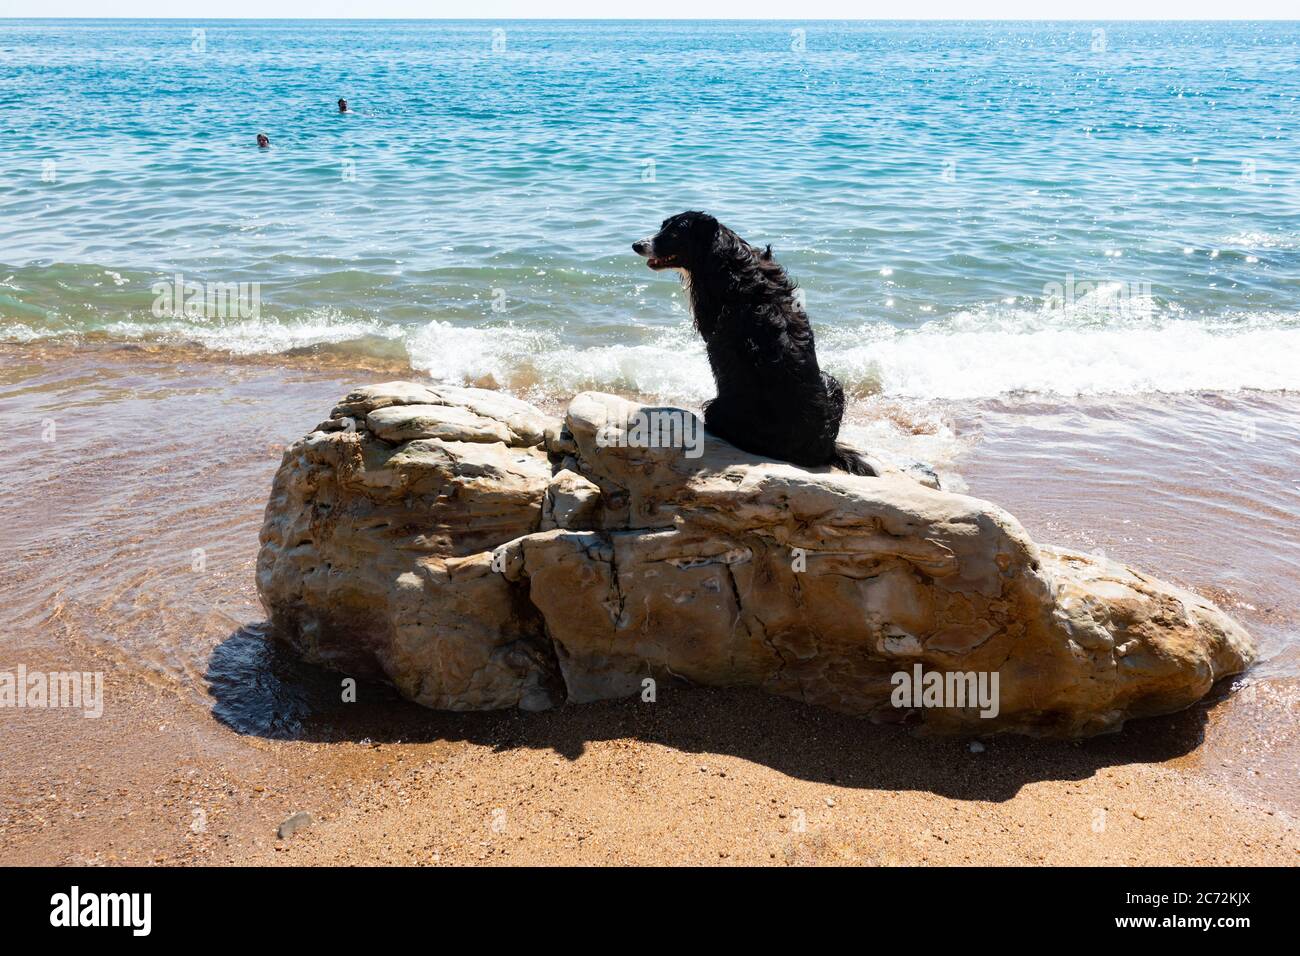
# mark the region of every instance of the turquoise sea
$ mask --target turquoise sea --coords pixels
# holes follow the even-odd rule
[[[240,354],[366,353],[449,379],[559,393],[593,385],[698,401],[712,386],[674,279],[647,271],[629,245],[676,211],[705,208],[754,242],[769,243],[804,288],[824,361],[859,396],[965,399],[1025,391],[1069,395],[1300,388],[1300,24],[1291,23],[523,22],[3,21],[0,35],[0,342],[113,340],[189,343]],[[159,307],[157,284],[246,285],[247,307],[194,315]]]

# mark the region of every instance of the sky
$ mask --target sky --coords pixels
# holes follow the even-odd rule
[[[213,18],[461,18],[488,19],[572,18],[591,19],[657,19],[726,18],[800,20],[831,19],[1072,19],[1094,21],[1130,19],[1300,19],[1300,0],[1242,0],[1236,4],[1217,0],[907,0],[901,3],[872,0],[658,0],[647,3],[611,3],[607,0],[476,0],[472,4],[459,0],[259,0],[0,0],[0,17],[158,17],[188,19]]]

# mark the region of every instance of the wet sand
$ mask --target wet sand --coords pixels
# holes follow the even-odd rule
[[[383,687],[363,685],[355,705],[340,702],[340,677],[297,664],[264,639],[253,574],[264,499],[284,446],[314,425],[350,386],[392,375],[315,363],[217,362],[199,352],[0,347],[0,414],[8,441],[4,480],[0,669],[104,671],[106,686],[102,719],[67,710],[0,709],[0,863],[318,863],[1127,864],[1296,864],[1300,753],[1300,532],[1294,449],[1300,446],[1300,397],[1263,394],[1049,404],[1002,402],[941,409],[965,448],[954,464],[971,493],[1000,502],[1042,540],[1103,551],[1218,600],[1260,639],[1264,660],[1241,684],[1182,714],[1131,723],[1121,734],[1077,743],[992,738],[975,754],[963,741],[923,738],[749,691],[662,690],[657,703],[615,702],[543,713],[444,714],[405,704]],[[314,821],[289,839],[277,839],[276,825],[299,810]]]

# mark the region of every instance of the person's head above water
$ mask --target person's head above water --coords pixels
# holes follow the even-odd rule
[[[348,107],[346,99],[340,98],[338,101],[338,106],[339,112],[348,112]]]
[[[257,143],[259,147],[264,148],[269,147],[270,143],[268,136],[262,132],[257,135]]]

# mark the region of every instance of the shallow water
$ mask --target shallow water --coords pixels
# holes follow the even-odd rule
[[[82,337],[189,342],[248,355],[318,348],[408,365],[436,376],[547,394],[594,386],[697,402],[708,395],[709,372],[671,277],[649,273],[628,247],[671,212],[705,207],[755,242],[770,242],[805,290],[824,361],[856,396],[975,399],[1024,390],[1067,395],[1300,388],[1300,28],[1295,24],[622,23],[5,21],[0,29],[0,163],[8,172],[0,200],[0,341]],[[199,316],[155,314],[155,282],[251,283],[242,304]],[[273,147],[259,151],[253,137],[264,129]],[[339,95],[357,111],[339,116]]]
[[[1300,441],[1300,396],[1252,392],[1231,396],[1213,394],[1076,400],[1066,404],[1041,400],[1000,400],[953,408],[955,430],[971,443],[956,464],[971,494],[993,500],[1017,516],[1037,540],[1099,553],[1188,587],[1211,598],[1247,627],[1260,643],[1263,662],[1252,671],[1255,676],[1300,675],[1300,527],[1300,477],[1294,468]]]
[[[177,684],[192,684],[203,674],[215,640],[262,618],[253,576],[259,529],[272,476],[286,446],[311,429],[346,391],[372,375],[253,363],[233,365],[174,354],[0,345],[0,417],[17,453],[8,459],[0,518],[6,530],[6,599],[0,606],[0,624],[49,647],[70,635]],[[894,455],[942,451],[947,483],[1000,504],[1021,520],[1036,539],[1106,554],[1206,594],[1243,622],[1262,643],[1261,676],[1300,676],[1300,490],[1293,463],[1300,440],[1300,399],[1293,395],[1253,394],[1060,401],[1041,399],[936,404],[903,412],[878,406],[879,417],[849,429],[873,445],[889,444]]]

